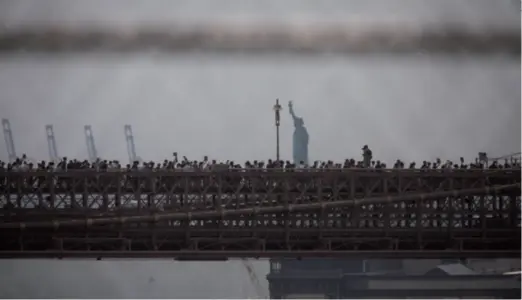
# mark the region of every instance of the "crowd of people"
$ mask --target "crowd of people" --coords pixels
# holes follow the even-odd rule
[[[201,160],[190,160],[184,156],[180,159],[177,153],[173,153],[172,157],[161,162],[147,161],[141,162],[137,161],[124,165],[117,160],[98,159],[94,161],[71,159],[65,157],[59,161],[46,161],[34,162],[27,158],[25,154],[11,162],[0,161],[0,171],[14,172],[29,171],[56,171],[81,170],[114,171],[144,171],[148,170],[193,171],[220,171],[244,169],[317,170],[362,168],[379,169],[390,169],[388,165],[382,161],[373,159],[371,151],[366,145],[360,161],[353,158],[346,159],[342,162],[326,161],[316,161],[307,166],[304,162],[295,163],[288,161],[269,159],[265,161],[258,160],[248,161],[242,164],[232,161],[223,161],[211,160],[206,156]],[[458,162],[447,160],[424,161],[419,164],[412,162],[406,163],[399,159],[392,165],[392,169],[416,169],[423,170],[456,169],[460,170],[481,169],[509,169],[521,167],[520,161],[513,158],[489,162],[483,158],[477,158],[471,162],[466,162],[462,156]]]

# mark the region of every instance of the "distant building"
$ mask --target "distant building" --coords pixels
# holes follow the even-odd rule
[[[520,298],[520,279],[516,276],[508,276],[500,274],[482,274],[461,263],[448,263],[433,266],[421,272],[408,273],[407,269],[399,267],[403,262],[399,260],[371,260],[365,261],[329,259],[291,259],[286,260],[272,260],[270,273],[267,277],[269,282],[270,296],[275,299],[288,298],[354,298],[358,299],[369,298],[436,298],[447,297],[470,298]]]

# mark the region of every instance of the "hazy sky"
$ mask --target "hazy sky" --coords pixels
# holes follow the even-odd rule
[[[0,298],[144,298],[256,298],[257,294],[241,262],[235,260],[226,262],[178,262],[171,260],[156,260],[148,261],[130,260],[108,261],[89,261],[71,260],[67,261],[29,260],[8,261],[0,261]],[[268,262],[253,262],[264,287],[268,290],[265,278],[269,266]]]
[[[310,134],[310,159],[341,159],[352,156],[360,157],[360,148],[366,143],[373,149],[375,157],[391,163],[394,159],[413,160],[466,157],[472,160],[479,151],[487,151],[493,156],[520,150],[520,61],[504,57],[445,57],[420,54],[409,56],[369,56],[327,57],[185,55],[169,57],[151,52],[131,55],[109,55],[59,56],[29,55],[21,53],[0,57],[0,117],[11,119],[18,153],[26,152],[31,158],[44,159],[48,157],[44,124],[54,124],[59,154],[83,159],[87,154],[83,130],[85,124],[92,124],[99,154],[108,158],[127,159],[123,127],[127,123],[133,125],[138,155],[146,159],[160,160],[177,151],[194,159],[207,155],[221,159],[266,159],[275,155],[275,137],[272,106],[276,97],[285,104],[282,123],[281,150],[284,158],[290,158],[292,127],[286,105],[287,100],[294,100],[296,113],[303,117]],[[258,19],[286,21],[298,19],[379,20],[405,20],[419,22],[459,22],[469,26],[518,27],[519,7],[512,1],[491,0],[283,1],[218,1],[139,1],[28,0],[1,0],[0,5],[0,20],[4,26],[44,23],[74,24],[78,23],[119,24],[169,23],[181,19],[197,21],[219,18],[250,19],[255,13]],[[180,263],[171,261],[129,262],[0,261],[0,296],[9,297],[236,297],[255,297],[255,292],[241,263],[236,261],[224,263]],[[256,263],[256,269],[260,277],[267,275],[268,263]],[[8,159],[5,147],[0,145],[0,159]],[[150,275],[156,280],[149,284]]]
[[[360,157],[362,145],[367,144],[373,149],[375,157],[391,162],[398,158],[410,160],[434,159],[438,157],[457,160],[462,155],[472,160],[480,150],[495,156],[520,150],[520,61],[502,57],[474,58],[464,56],[451,58],[427,55],[379,57],[375,56],[331,57],[326,56],[314,58],[282,56],[259,57],[186,55],[169,57],[162,55],[133,55],[42,57],[29,58],[23,55],[0,58],[1,115],[11,120],[17,149],[36,159],[46,159],[48,155],[44,127],[46,123],[54,124],[59,154],[82,158],[87,155],[82,125],[92,124],[99,154],[105,157],[127,161],[123,124],[133,124],[138,155],[146,159],[161,160],[176,151],[197,160],[206,155],[225,160],[266,159],[275,155],[275,133],[272,107],[277,96],[285,105],[281,127],[281,152],[283,158],[290,158],[293,125],[287,111],[286,102],[293,99],[297,115],[303,116],[310,135],[310,160],[342,159],[349,157]],[[0,147],[0,158],[7,159],[4,147]]]
[[[519,28],[520,5],[518,0],[371,0],[326,0],[322,1],[306,0],[266,0],[262,1],[252,0],[222,0],[218,1],[208,0],[113,0],[109,1],[99,0],[1,0],[0,5],[0,18],[4,26],[10,26],[34,24],[66,24],[70,26],[83,26],[87,24],[93,26],[110,25],[115,26],[130,25],[128,26],[159,24],[169,24],[187,21],[195,22],[217,20],[260,21],[298,22],[307,20],[324,21],[369,22],[412,22],[416,24],[439,24],[449,22],[477,28],[494,26],[504,28]]]

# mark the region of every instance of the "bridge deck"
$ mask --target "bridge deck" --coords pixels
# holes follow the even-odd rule
[[[373,171],[358,170],[303,172],[271,172],[250,170],[234,172],[96,172],[82,171],[58,173],[0,173],[0,200],[3,206],[0,236],[4,242],[0,247],[0,257],[82,256],[143,257],[156,256],[210,258],[241,257],[304,256],[427,257],[520,257],[520,170],[474,171]]]

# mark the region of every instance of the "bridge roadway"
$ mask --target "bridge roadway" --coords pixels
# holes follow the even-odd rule
[[[171,257],[179,259],[225,259],[232,257],[318,256],[323,257],[423,258],[520,257],[521,251],[520,169],[500,170],[390,170],[344,169],[340,170],[292,171],[274,170],[240,170],[217,172],[177,172],[173,171],[121,172],[74,171],[62,172],[0,172],[0,202],[4,208],[0,225],[0,258],[54,257]]]

